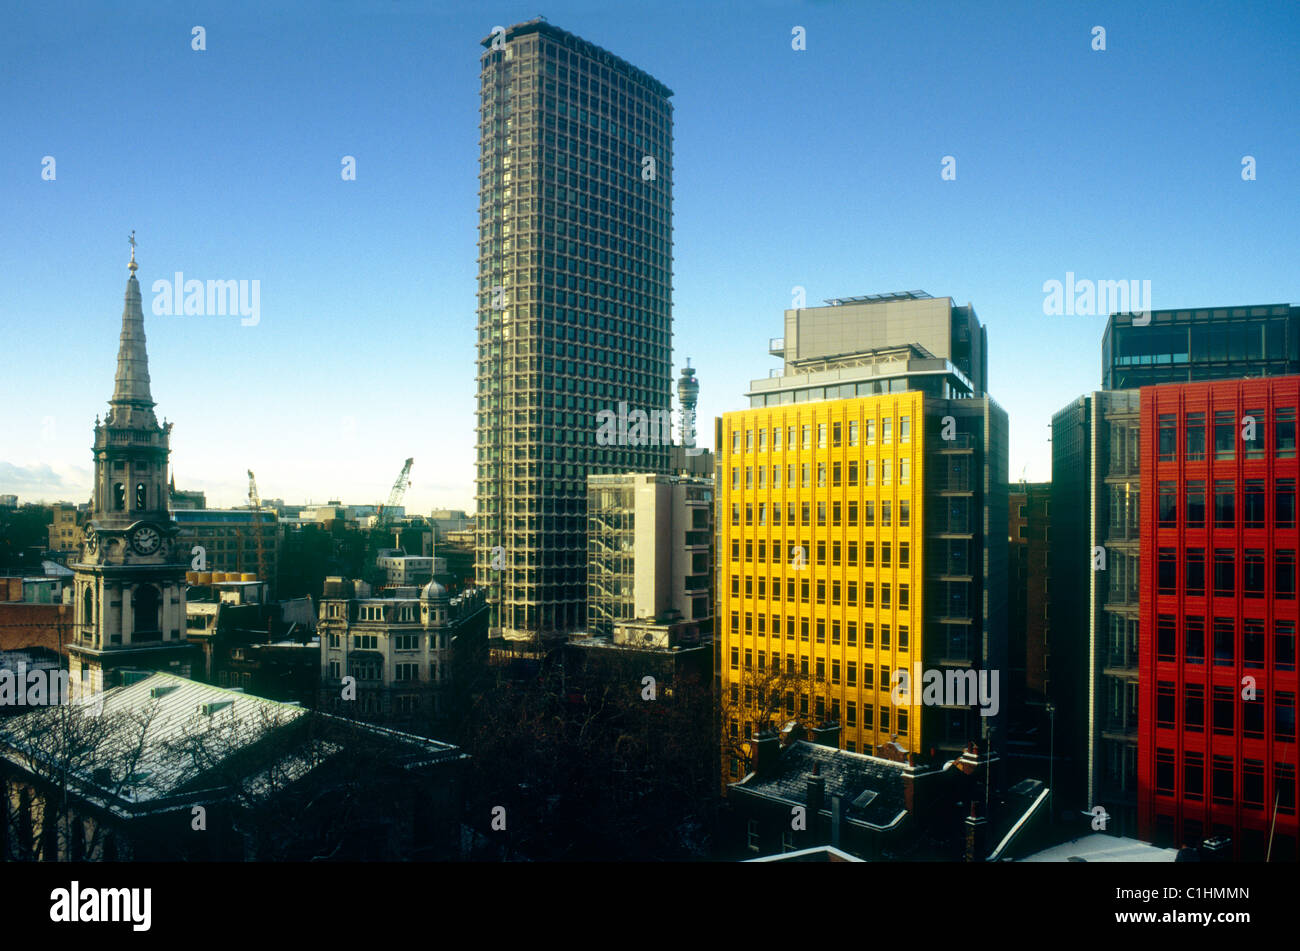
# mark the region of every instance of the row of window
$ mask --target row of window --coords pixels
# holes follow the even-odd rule
[[[883,623],[879,625],[879,647],[883,650],[895,649],[907,652],[910,643],[909,626],[901,624],[897,625],[897,639],[891,643],[891,624]],[[810,627],[816,628],[816,643],[826,643],[827,619],[811,620],[804,618],[799,620],[800,642],[810,643]],[[875,649],[877,628],[876,622],[862,622],[862,646],[866,649]],[[849,620],[845,622],[846,646],[858,647],[858,620]],[[841,625],[839,619],[830,619],[830,644],[838,646],[841,642]],[[779,637],[782,631],[781,617],[771,615],[771,635]],[[795,618],[785,618],[785,636],[791,639],[795,638]],[[731,646],[731,670],[739,669],[740,655],[738,646]],[[758,635],[768,634],[765,629],[766,615],[758,615]],[[751,623],[753,616],[746,613],[744,635],[753,635]],[[733,612],[731,633],[739,635],[737,614]],[[751,648],[745,648],[745,669],[751,669]],[[793,655],[787,655],[787,673],[794,673]],[[764,652],[759,650],[760,670],[764,669]],[[803,674],[807,672],[805,658]],[[777,656],[773,651],[774,665]]]
[[[1268,655],[1269,640],[1265,620],[1248,617],[1240,622],[1240,637],[1238,637],[1238,621],[1233,618],[1213,618],[1210,628],[1212,638],[1214,666],[1234,666],[1239,655],[1246,668],[1292,671],[1296,669],[1296,622],[1288,620],[1276,620],[1273,626],[1271,665]],[[1188,664],[1204,664],[1207,656],[1206,618],[1197,616],[1183,617],[1181,659]],[[1179,659],[1177,618],[1173,615],[1157,615],[1156,632],[1157,661],[1174,663]]]
[[[1265,761],[1256,759],[1244,759],[1242,763],[1240,787],[1237,787],[1235,761],[1231,756],[1213,755],[1211,765],[1211,788],[1207,791],[1215,803],[1239,803],[1247,809],[1262,809],[1275,806],[1278,812],[1289,815],[1295,814],[1295,764],[1274,762],[1274,802],[1265,803]],[[1205,755],[1199,752],[1185,751],[1183,755],[1183,780],[1184,798],[1202,802],[1207,792],[1205,788]],[[1155,786],[1157,795],[1171,797],[1175,794],[1175,750],[1156,748]]]
[[[830,502],[830,524],[834,526],[861,527],[876,527],[877,500],[864,500],[860,507],[857,500],[847,502],[847,508],[839,501]],[[787,503],[785,525],[811,526],[813,502],[796,503],[792,501]],[[883,498],[879,503],[879,527],[893,526],[893,500]],[[898,527],[910,527],[910,499],[898,499]],[[816,524],[823,527],[827,524],[828,502],[819,500],[816,504]],[[744,525],[755,525],[755,503],[747,501],[744,505]],[[757,504],[758,526],[768,525],[769,507],[765,501]],[[774,502],[770,508],[772,526],[782,526],[782,505]],[[731,524],[738,527],[741,523],[741,503],[733,502],[731,508]],[[798,506],[798,514],[796,522],[796,506]]]
[[[910,584],[906,582],[897,583],[897,602],[893,598],[893,588],[891,582],[882,582],[879,586],[880,595],[878,607],[882,610],[889,610],[895,607],[902,612],[910,609]],[[858,582],[851,580],[846,582],[842,588],[840,580],[831,579],[829,604],[836,606],[858,607]],[[766,577],[759,577],[756,592],[750,576],[745,577],[744,598],[767,599]],[[862,608],[873,609],[877,607],[875,582],[862,582]],[[799,603],[810,604],[813,585],[809,579],[803,577],[799,584]],[[816,604],[827,604],[827,581],[820,578],[815,580]],[[785,587],[786,601],[795,602],[795,579],[788,579]],[[771,600],[781,600],[781,587],[777,579],[772,579]],[[733,577],[732,596],[738,599],[741,595],[738,577]],[[759,626],[761,631],[763,622],[760,618]]]
[[[849,460],[846,465],[838,461],[828,464],[824,462],[817,463],[816,487],[857,487],[859,483],[859,460]],[[771,489],[781,489],[783,468],[785,472],[785,488],[796,489],[796,474],[799,488],[813,488],[812,463],[771,466]],[[744,486],[745,490],[766,489],[768,466],[745,466],[744,471]],[[894,459],[879,459],[880,486],[893,486]],[[877,485],[877,459],[862,460],[863,486]],[[911,458],[897,459],[898,486],[910,485]],[[738,491],[741,487],[740,467],[731,467],[731,488]],[[847,473],[847,482],[843,477]]]
[[[1203,480],[1188,480],[1182,490],[1183,506],[1183,526],[1187,528],[1205,528],[1207,516],[1212,518],[1213,528],[1237,528],[1238,513],[1236,480],[1225,479],[1212,482],[1212,510],[1207,513],[1207,482]],[[1268,488],[1265,479],[1246,479],[1240,495],[1241,527],[1248,529],[1265,529],[1269,527],[1267,502]],[[1296,527],[1296,479],[1283,478],[1273,481],[1273,527],[1283,529]],[[1160,481],[1157,507],[1158,527],[1175,528],[1179,526],[1179,485],[1172,481]]]
[[[744,451],[749,452],[768,452],[768,439],[770,431],[771,452],[806,450],[813,448],[813,423],[796,426],[749,429],[744,430]],[[846,443],[851,447],[859,446],[859,420],[849,420],[846,424],[839,421],[816,424],[816,448],[839,448]],[[893,417],[884,417],[879,421],[880,445],[893,445]],[[898,444],[909,444],[911,440],[911,417],[903,414],[898,420]],[[867,418],[861,427],[865,432],[865,446],[876,445],[877,419]],[[741,453],[741,432],[735,429],[732,433],[732,454]],[[783,430],[786,434],[784,446],[782,440]]]
[[[1213,549],[1211,590],[1214,597],[1235,597],[1239,592],[1247,598],[1264,598],[1268,596],[1277,600],[1296,600],[1296,551],[1292,549],[1272,551],[1273,574],[1272,589],[1268,589],[1268,553],[1263,549],[1247,549],[1243,552],[1241,577],[1239,588],[1236,568],[1238,552],[1234,548]],[[1207,591],[1207,554],[1205,548],[1186,548],[1182,554],[1185,567],[1183,593],[1187,596],[1204,596]],[[1162,547],[1158,551],[1157,579],[1158,593],[1162,595],[1178,595],[1179,549]]]
[[[770,548],[772,564],[789,563],[793,567],[808,564],[814,549],[807,541],[791,545],[788,562],[784,554],[785,544],[774,539]],[[858,567],[859,542],[853,541],[843,542],[834,539],[830,544],[830,565],[841,566],[843,552],[847,553],[847,567]],[[755,558],[755,541],[747,538],[744,542],[744,562],[749,563],[755,562],[762,564],[768,563],[768,544],[766,539],[757,539],[757,558]],[[862,542],[862,567],[876,567],[876,541]],[[910,541],[899,541],[897,547],[897,568],[904,569],[910,568]],[[892,568],[892,542],[881,541],[879,567]],[[827,541],[819,540],[815,545],[815,564],[827,565]],[[741,562],[741,539],[732,539],[731,562]],[[733,590],[736,584],[733,576]]]
[[[1264,409],[1247,409],[1239,420],[1235,410],[1214,411],[1211,427],[1207,428],[1207,414],[1203,412],[1187,413],[1183,419],[1183,458],[1187,461],[1205,461],[1208,451],[1207,437],[1212,437],[1213,459],[1222,461],[1234,460],[1239,436],[1245,459],[1263,459],[1267,450],[1268,421]],[[1273,449],[1277,458],[1296,459],[1296,408],[1275,408],[1272,419]],[[1179,444],[1178,434],[1179,422],[1177,414],[1161,414],[1158,418],[1158,461],[1177,461]]]
[[[891,667],[881,665],[879,681],[874,678],[874,664],[864,664],[862,668],[862,688],[869,689],[891,690],[894,685],[891,681]],[[826,658],[816,657],[813,669],[816,675],[810,674],[810,660],[806,655],[799,658],[798,674],[805,677],[814,676],[819,682],[826,679]],[[757,651],[757,669],[753,665],[753,649],[745,648],[745,670],[765,671],[768,658],[765,650]],[[844,667],[844,685],[851,687],[858,687],[858,666],[856,661],[849,660]],[[760,697],[759,706],[763,703],[764,688],[746,684],[743,689],[745,704],[752,705],[756,689]],[[841,685],[841,660],[833,657],[830,664],[830,684]],[[787,653],[785,674],[796,675],[795,655]],[[741,688],[740,683],[732,683],[730,689],[732,702],[740,702]],[[779,673],[780,655],[775,650],[771,654],[772,673]],[[900,637],[905,639],[905,627],[900,632]],[[883,646],[887,647],[887,634],[881,633],[886,642]]]
[[[1242,711],[1240,726],[1244,737],[1261,739],[1266,733],[1267,704],[1263,699],[1241,700],[1237,686],[1213,686],[1209,706],[1213,723],[1206,723],[1207,705],[1205,684],[1187,683],[1182,685],[1183,699],[1183,714],[1181,725],[1182,731],[1201,733],[1209,726],[1215,735],[1234,735],[1238,727],[1237,712],[1239,705]],[[1274,697],[1272,730],[1269,734],[1275,742],[1294,743],[1296,726],[1296,694],[1280,691]],[[1157,684],[1156,717],[1157,727],[1174,728],[1179,726],[1177,718],[1177,683],[1160,680]]]

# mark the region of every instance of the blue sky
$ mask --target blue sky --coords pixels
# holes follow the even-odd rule
[[[1102,317],[1043,316],[1044,281],[1150,279],[1155,308],[1300,301],[1299,6],[1279,4],[926,3],[376,3],[242,4],[41,3],[9,10],[1,39],[0,258],[0,489],[29,499],[88,498],[91,427],[111,393],[131,229],[137,231],[154,397],[174,427],[172,460],[179,486],[206,489],[213,504],[241,503],[251,467],[266,498],[382,500],[407,456],[416,457],[407,508],[472,507],[479,38],[538,13],[649,71],[675,91],[674,367],[691,357],[701,379],[700,420],[744,407],[747,384],[778,364],[765,352],[797,285],[810,300],[917,288],[973,305],[990,333],[990,391],[1011,415],[1011,477],[1050,478],[1049,416],[1080,393],[1099,387]],[[188,278],[261,281],[260,323],[242,327],[238,318],[152,316],[150,285],[179,271]],[[341,180],[342,156],[356,156],[357,180]],[[1255,156],[1258,180],[1242,181],[1242,156]],[[191,50],[192,26],[206,28],[206,51]],[[944,155],[956,157],[957,179],[940,179]],[[807,50],[791,50],[792,27],[805,27]],[[1106,51],[1091,49],[1093,26],[1106,27]],[[45,155],[56,159],[54,181],[41,179]]]

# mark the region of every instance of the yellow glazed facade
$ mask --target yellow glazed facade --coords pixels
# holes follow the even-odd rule
[[[837,400],[764,407],[726,414],[719,422],[716,479],[718,542],[717,611],[724,729],[743,742],[756,730],[797,718],[806,723],[839,722],[841,748],[872,754],[889,741],[913,753],[923,749],[919,705],[894,706],[890,698],[889,673],[922,660],[923,614],[924,394],[913,391]],[[784,692],[779,709],[765,716],[750,699],[764,686]],[[814,682],[798,697],[777,674],[806,675]],[[733,780],[740,763],[723,765]]]

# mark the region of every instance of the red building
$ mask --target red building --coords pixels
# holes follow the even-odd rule
[[[1270,849],[1272,860],[1297,860],[1296,729],[1297,518],[1297,409],[1300,405],[1300,376],[1151,386],[1141,388],[1141,558],[1138,771],[1139,835],[1160,845],[1220,846],[1238,860],[1261,860]]]

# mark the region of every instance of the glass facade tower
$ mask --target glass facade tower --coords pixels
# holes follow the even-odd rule
[[[611,442],[601,432],[598,413],[668,419],[671,407],[671,293],[672,91],[654,78],[598,47],[539,19],[496,30],[482,41],[477,404],[476,581],[488,588],[493,609],[492,634],[521,647],[581,629],[586,621],[586,476],[591,473],[666,471],[667,447],[656,434]]]

